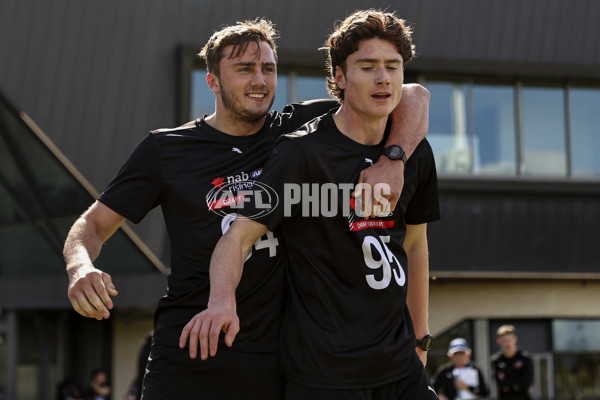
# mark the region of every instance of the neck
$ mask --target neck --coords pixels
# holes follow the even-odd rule
[[[264,116],[254,121],[250,121],[237,117],[234,115],[225,111],[220,111],[217,109],[214,113],[205,118],[206,123],[212,127],[224,133],[234,136],[248,136],[257,133],[263,126],[265,122],[266,116]]]
[[[374,117],[370,115],[358,113],[343,104],[333,116],[337,128],[345,135],[357,142],[366,145],[378,145],[383,139],[387,122],[387,116],[380,117],[378,116]]]
[[[518,349],[516,348],[509,348],[511,349],[507,349],[504,351],[504,355],[508,358],[510,358],[514,357],[517,352]]]

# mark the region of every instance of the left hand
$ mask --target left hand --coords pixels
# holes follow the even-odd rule
[[[466,383],[461,380],[457,379],[455,379],[454,382],[455,388],[458,390],[468,390],[469,388],[469,387]]]
[[[400,197],[404,183],[404,165],[402,161],[398,160],[393,161],[382,155],[375,164],[361,171],[358,182],[370,185],[371,190],[354,191],[352,195],[355,198],[360,198],[361,204],[368,206],[367,213],[370,209],[370,217],[383,216],[394,211]],[[383,184],[388,186],[389,190],[378,191],[379,186],[375,187],[376,184]]]

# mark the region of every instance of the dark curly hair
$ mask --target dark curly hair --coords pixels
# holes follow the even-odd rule
[[[356,11],[339,24],[321,49],[328,51],[327,67],[329,75],[326,80],[329,93],[341,103],[344,98],[344,91],[339,89],[335,81],[335,73],[337,65],[346,73],[346,60],[348,56],[357,51],[359,42],[366,39],[378,38],[392,42],[397,48],[405,65],[415,56],[415,47],[412,43],[412,30],[403,19],[398,18],[393,12],[386,12],[373,9]]]

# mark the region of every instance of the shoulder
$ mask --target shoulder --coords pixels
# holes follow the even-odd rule
[[[531,359],[532,357],[532,355],[528,352],[524,350],[519,349],[517,353],[520,358],[527,359]]]
[[[153,130],[149,133],[157,137],[162,136],[167,136],[170,134],[174,134],[174,136],[180,135],[185,132],[189,132],[190,130],[198,127],[198,120],[194,120],[186,123],[178,127],[172,128],[161,128]]]
[[[277,145],[284,143],[293,143],[293,146],[302,147],[311,145],[324,139],[322,134],[329,131],[330,127],[327,121],[327,115],[315,118],[306,123],[291,133],[283,135],[278,139]]]

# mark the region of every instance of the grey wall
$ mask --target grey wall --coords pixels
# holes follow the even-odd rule
[[[403,1],[321,0],[285,1],[281,0],[0,0],[0,90],[19,108],[27,112],[99,191],[106,186],[137,142],[151,129],[174,126],[178,123],[178,45],[189,43],[196,53],[214,30],[227,23],[262,16],[272,19],[281,33],[280,48],[286,63],[321,63],[316,49],[322,44],[334,21],[357,8],[375,7],[390,8],[414,24],[418,58],[409,68],[415,71],[429,71],[600,79],[600,2],[592,0],[408,0]],[[155,214],[137,230],[153,249],[164,256],[164,232],[159,215]]]

